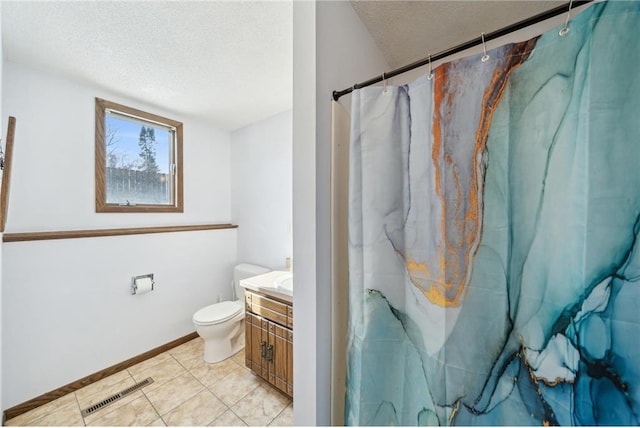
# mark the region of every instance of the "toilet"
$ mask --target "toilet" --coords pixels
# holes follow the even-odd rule
[[[204,361],[208,363],[215,363],[223,360],[235,354],[244,347],[245,332],[244,323],[244,290],[240,285],[240,280],[254,276],[270,272],[267,268],[250,264],[239,264],[234,269],[234,282],[235,300],[221,302],[207,306],[197,311],[193,316],[193,321],[196,331],[204,341]]]

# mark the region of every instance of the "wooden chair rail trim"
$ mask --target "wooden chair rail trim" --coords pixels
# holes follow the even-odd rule
[[[20,404],[12,407],[4,411],[3,417],[3,421],[11,419],[22,414],[84,387],[107,377],[143,361],[151,358],[198,337],[198,333],[194,332],[134,357],[75,381]]]
[[[164,226],[154,227],[125,228],[109,229],[73,230],[65,231],[28,232],[20,233],[5,233],[2,238],[3,242],[16,242],[46,240],[85,238],[119,236],[158,233],[163,233],[228,229],[236,228],[239,226],[232,224],[205,224],[201,225]]]

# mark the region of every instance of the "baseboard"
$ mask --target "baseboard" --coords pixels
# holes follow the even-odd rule
[[[75,381],[8,409],[3,412],[3,418],[2,425],[4,425],[5,421],[38,407],[107,377],[143,361],[151,358],[198,337],[198,333],[194,332],[172,341],[139,355]]]

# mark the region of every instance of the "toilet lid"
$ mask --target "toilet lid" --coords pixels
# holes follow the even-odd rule
[[[226,321],[241,312],[243,308],[242,301],[225,301],[210,305],[199,310],[193,315],[193,322],[202,325],[207,325],[220,323]]]

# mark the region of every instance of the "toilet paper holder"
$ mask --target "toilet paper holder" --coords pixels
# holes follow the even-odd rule
[[[139,285],[144,284],[142,291],[146,292],[149,291],[153,291],[155,283],[154,278],[154,273],[142,275],[132,277],[131,288],[131,294],[134,295],[138,293]],[[142,281],[147,279],[150,280],[150,284],[151,288],[149,290],[148,287],[149,281]]]

